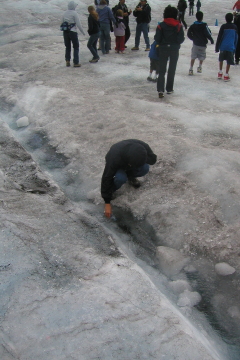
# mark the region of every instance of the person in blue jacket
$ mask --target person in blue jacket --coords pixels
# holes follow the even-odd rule
[[[214,45],[214,41],[211,35],[211,32],[206,23],[202,21],[203,19],[203,14],[200,10],[196,13],[196,17],[197,21],[194,22],[189,28],[187,34],[188,38],[193,41],[193,45],[191,53],[191,60],[190,64],[189,75],[193,75],[193,67],[196,59],[200,60],[199,61],[199,65],[197,69],[197,73],[202,73],[202,64],[206,57],[206,46],[208,42],[209,39],[212,45],[213,43]]]
[[[156,46],[157,45],[156,41],[154,41],[151,46],[148,56],[150,59],[150,70],[149,75],[147,78],[148,82],[149,81],[157,82],[157,80],[159,73],[159,57],[158,52]]]
[[[218,35],[215,50],[217,54],[220,50],[219,59],[219,66],[218,79],[224,79],[225,82],[230,80],[229,74],[230,66],[234,64],[234,54],[237,46],[238,38],[238,30],[236,25],[232,23],[233,19],[233,14],[228,12],[225,16],[226,23],[221,26]],[[224,59],[227,63],[226,68],[226,73],[223,78],[223,73],[222,69]]]
[[[97,12],[99,16],[100,30],[100,39],[101,49],[103,54],[109,54],[109,52],[111,45],[110,30],[111,22],[113,22],[116,26],[116,20],[111,10],[107,5],[107,1],[105,0],[100,0],[100,4],[97,8]]]

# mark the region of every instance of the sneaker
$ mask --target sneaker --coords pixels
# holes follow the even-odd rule
[[[153,78],[152,81],[153,82],[157,82],[159,80],[157,78]]]
[[[135,188],[139,188],[141,185],[141,183],[135,178],[129,178],[128,181],[129,185],[133,186]]]
[[[197,69],[197,73],[202,73],[202,67],[199,66]]]
[[[218,72],[218,79],[222,79],[223,75],[223,73]]]
[[[132,50],[139,50],[139,47],[136,47],[136,46],[131,49]]]
[[[173,90],[169,91],[167,91],[167,94],[171,94],[175,91]]]
[[[148,81],[153,81],[153,80],[149,75],[147,78]]]
[[[117,50],[115,50],[115,53],[119,53],[119,51]]]
[[[193,70],[190,69],[189,71],[189,75],[193,75]]]
[[[120,51],[120,54],[125,54],[125,52],[124,51]]]
[[[144,50],[146,51],[150,51],[150,48],[148,47]]]
[[[224,81],[230,81],[230,78],[228,74],[224,76]]]
[[[164,97],[164,93],[163,92],[159,92],[159,98],[163,98]]]
[[[69,67],[70,67],[70,61],[66,61],[66,66]]]
[[[74,64],[74,67],[81,67],[81,64],[77,63],[79,64]]]

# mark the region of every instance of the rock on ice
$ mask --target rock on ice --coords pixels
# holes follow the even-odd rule
[[[189,306],[187,307],[192,307],[198,304],[201,300],[201,295],[197,292],[192,292],[188,290],[185,290],[181,295],[180,293],[179,299],[177,303],[178,306],[182,307]]]
[[[171,277],[178,274],[189,262],[189,258],[185,258],[181,253],[181,252],[175,249],[163,246],[159,246],[156,251],[156,255],[158,260],[159,260],[159,264],[162,271],[166,276]]]
[[[180,280],[172,281],[169,284],[169,288],[176,294],[180,294],[184,292],[186,290],[190,290],[191,292],[191,287],[189,283],[185,280],[184,280],[178,279]]]
[[[29,125],[29,121],[28,117],[25,116],[20,118],[16,121],[18,127],[22,127],[27,126]]]
[[[222,262],[223,263],[219,263],[215,265],[215,270],[218,275],[226,276],[229,275],[233,274],[236,270],[233,267],[226,263]]]

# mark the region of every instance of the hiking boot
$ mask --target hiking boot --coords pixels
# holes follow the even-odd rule
[[[222,79],[223,75],[223,73],[218,72],[218,79]]]
[[[99,58],[94,59],[88,61],[91,63],[95,63],[98,62]]]
[[[199,66],[197,69],[197,73],[202,73],[202,67]]]
[[[66,61],[66,66],[69,67],[70,67],[70,61]]]
[[[159,98],[163,98],[164,97],[164,93],[163,92],[159,92]]]
[[[81,67],[81,64],[77,63],[79,64],[74,64],[74,67]]]
[[[189,71],[189,75],[193,75],[193,70],[191,68]]]
[[[141,183],[135,178],[129,178],[128,181],[129,185],[133,186],[135,188],[139,188],[141,185]]]
[[[134,46],[131,50],[139,50],[139,47]]]
[[[230,81],[230,78],[228,74],[227,73],[224,77],[224,81]]]

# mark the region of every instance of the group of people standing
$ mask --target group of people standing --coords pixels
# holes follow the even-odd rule
[[[139,50],[140,37],[143,32],[146,46],[145,50],[149,51],[150,63],[150,73],[147,80],[156,81],[159,98],[163,98],[165,89],[168,95],[174,92],[173,86],[178,59],[180,46],[185,41],[183,26],[187,29],[187,27],[184,23],[185,6],[180,7],[181,3],[186,3],[186,0],[179,0],[177,8],[169,5],[164,10],[163,17],[163,21],[158,23],[154,39],[154,43],[150,46],[148,34],[149,30],[149,24],[151,20],[151,9],[146,0],[141,0],[132,13],[136,18],[137,25],[136,26],[135,45],[131,50]],[[126,43],[130,37],[129,20],[129,16],[132,12],[127,7],[124,0],[120,0],[118,4],[111,10],[107,4],[107,0],[101,0],[96,6],[88,6],[89,15],[88,20],[88,32],[90,36],[87,45],[93,56],[91,63],[98,62],[99,58],[97,47],[98,38],[100,37],[100,47],[103,54],[108,54],[110,49],[111,43],[110,33],[112,25],[116,39],[115,51],[123,54],[126,47]],[[226,15],[226,24],[221,26],[217,40],[215,51],[220,52],[219,57],[219,68],[218,79],[223,78],[226,82],[230,80],[229,73],[230,65],[234,65],[234,53],[235,55],[235,63],[239,64],[239,46],[238,35],[240,32],[240,15],[236,11],[233,25],[233,14],[230,13]],[[197,21],[192,24],[188,30],[187,35],[193,42],[189,75],[193,75],[193,68],[195,60],[199,59],[199,64],[197,72],[202,73],[202,64],[206,57],[206,49],[208,40],[213,44],[214,42],[211,35],[211,31],[203,20],[203,13],[197,10],[196,17]],[[70,66],[71,50],[71,41],[74,49],[74,57],[73,59],[74,67],[79,67],[79,47],[77,35],[77,27],[85,36],[75,9],[77,5],[74,1],[70,1],[68,5],[68,10],[64,13],[62,26],[67,23],[69,27],[63,31],[64,41],[66,48],[65,56],[66,62],[66,66]],[[224,59],[227,63],[226,70],[224,77],[222,70]],[[238,10],[240,7],[240,0],[233,6]],[[166,82],[165,86],[165,76],[167,72]]]

